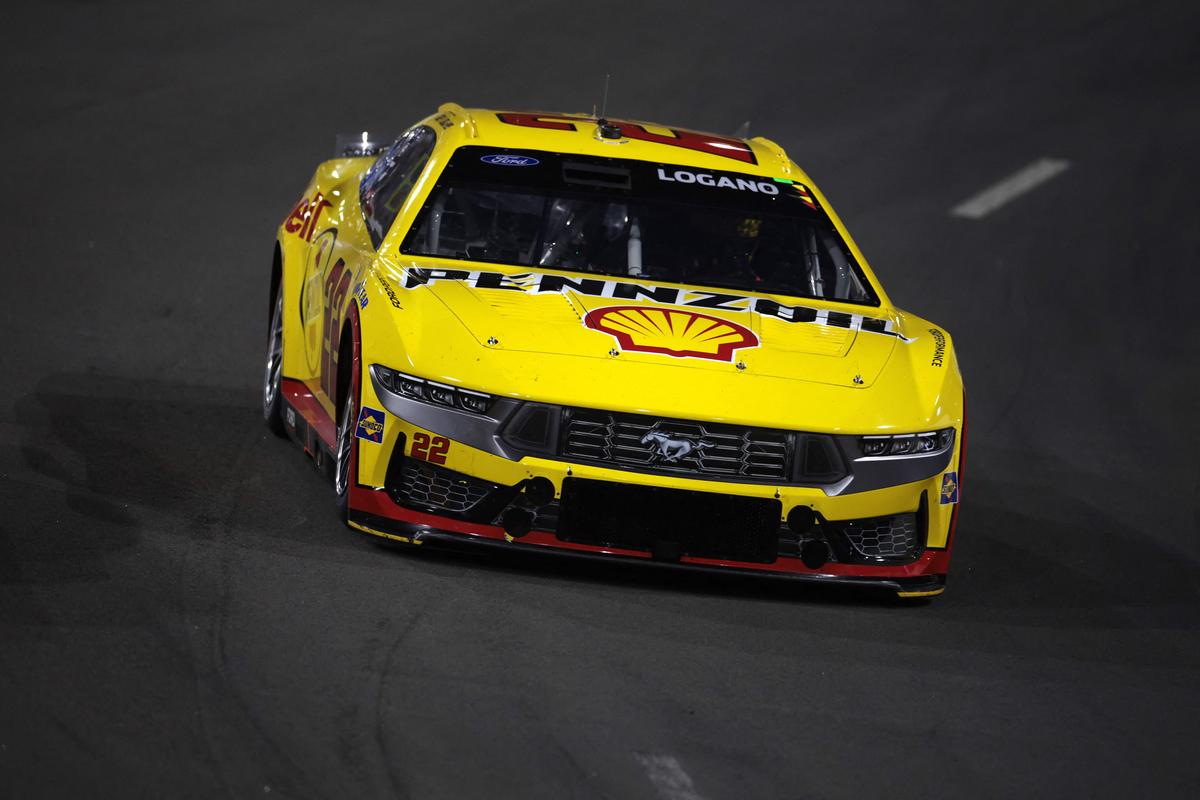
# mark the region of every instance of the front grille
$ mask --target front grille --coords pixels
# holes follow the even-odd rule
[[[877,560],[907,560],[916,556],[920,543],[919,527],[916,513],[908,513],[858,521],[825,523],[821,528],[828,528],[833,535],[839,536],[852,550],[854,555],[864,559]]]
[[[607,464],[644,471],[743,480],[790,482],[793,434],[784,431],[693,421],[667,419],[586,409],[567,410],[562,430],[560,452],[569,459]]]
[[[489,494],[492,486],[469,477],[416,459],[405,458],[402,471],[400,493],[405,505],[416,505],[456,513],[463,513],[473,508]]]
[[[659,558],[676,561],[682,555],[747,562],[772,563],[778,557],[781,504],[779,500],[679,490],[591,480],[567,478],[563,483],[556,537],[565,541],[649,551]]]

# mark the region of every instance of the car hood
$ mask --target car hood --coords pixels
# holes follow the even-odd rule
[[[405,268],[401,279],[408,290],[427,293],[458,319],[480,345],[513,351],[654,364],[667,368],[743,372],[798,381],[860,387],[872,385],[896,346],[895,321],[884,316],[866,317],[841,305],[822,305],[784,297],[579,274],[523,272],[505,269],[467,272],[425,268],[415,264]]]
[[[833,433],[931,430],[950,423],[963,391],[950,335],[927,320],[891,307],[854,314],[852,305],[819,303],[750,293],[734,294],[651,282],[498,269],[482,272],[465,263],[453,269],[421,262],[401,264],[379,259],[362,295],[363,359],[422,377],[516,399],[671,417]]]

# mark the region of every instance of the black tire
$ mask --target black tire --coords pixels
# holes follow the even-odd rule
[[[339,365],[349,364],[350,374],[343,390],[339,411],[335,442],[334,484],[338,510],[343,523],[348,521],[348,500],[350,483],[355,479],[352,468],[357,445],[355,438],[355,430],[358,412],[359,388],[359,380],[358,369],[353,357],[354,348],[344,348],[339,360]]]
[[[282,414],[281,384],[283,347],[282,328],[282,284],[277,289],[268,329],[267,357],[264,370],[262,404],[263,417],[266,424],[271,431],[282,438],[287,436]]]

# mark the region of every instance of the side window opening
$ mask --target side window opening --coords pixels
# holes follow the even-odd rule
[[[377,248],[387,234],[432,151],[436,140],[436,133],[426,125],[413,129],[400,136],[377,160],[364,175],[360,187],[360,202],[366,225],[373,244]]]

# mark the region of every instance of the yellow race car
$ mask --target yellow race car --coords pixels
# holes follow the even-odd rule
[[[272,271],[263,412],[270,428],[297,441],[332,480],[344,521],[357,530],[412,546],[451,540],[714,569],[775,573],[817,581],[880,586],[910,598],[944,591],[960,494],[965,428],[963,385],[951,338],[940,326],[894,307],[855,244],[816,186],[777,144],[761,137],[745,140],[653,124],[569,114],[492,111],[447,104],[389,144],[365,135],[341,142],[338,158],[319,164],[303,196],[279,228]]]

